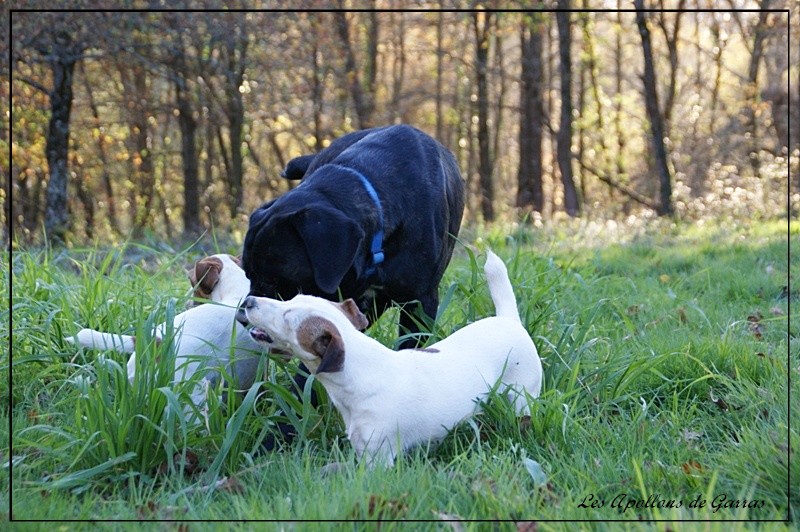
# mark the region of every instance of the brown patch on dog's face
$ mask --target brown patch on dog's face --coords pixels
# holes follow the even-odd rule
[[[354,325],[357,330],[362,331],[368,327],[369,323],[365,315],[361,312],[353,299],[348,299],[339,303],[332,303],[343,312],[350,322]]]
[[[298,344],[305,350],[321,358],[321,361],[317,369],[317,373],[324,372],[337,372],[342,370],[344,363],[344,344],[337,328],[332,322],[324,318],[313,316],[301,322],[297,329]]]
[[[216,257],[207,257],[197,262],[193,268],[189,270],[188,274],[190,282],[195,288],[194,297],[209,299],[213,290],[219,281],[220,276],[223,266],[222,261]]]

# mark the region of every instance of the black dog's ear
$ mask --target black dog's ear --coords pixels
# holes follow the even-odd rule
[[[312,162],[316,156],[316,154],[304,155],[292,159],[287,163],[285,169],[280,173],[281,177],[291,180],[299,180],[303,178]]]
[[[340,211],[332,208],[318,208],[311,210],[303,210],[292,216],[292,221],[302,238],[313,269],[315,282],[323,293],[334,294],[346,273],[353,264],[357,252],[364,238],[364,232],[356,222]]]

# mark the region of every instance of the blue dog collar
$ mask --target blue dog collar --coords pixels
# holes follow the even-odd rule
[[[372,263],[365,272],[367,276],[371,276],[377,271],[377,267],[384,261],[384,254],[382,248],[384,234],[383,219],[383,210],[377,193],[370,181],[362,174],[355,169],[336,164],[332,165],[350,172],[358,177],[375,205],[378,213],[378,229],[373,236],[370,249],[372,256]]]

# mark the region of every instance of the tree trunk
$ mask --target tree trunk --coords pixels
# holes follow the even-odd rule
[[[78,168],[79,177],[74,180],[75,192],[83,208],[84,218],[84,223],[80,224],[84,230],[84,234],[87,239],[93,239],[95,234],[95,206],[96,200],[89,189],[89,186],[92,180],[91,176],[79,169]],[[77,168],[75,153],[71,157],[70,166]]]
[[[492,174],[493,170],[490,149],[490,138],[488,120],[489,109],[488,78],[489,31],[492,13],[483,11],[473,12],[473,26],[475,37],[476,52],[475,57],[478,117],[477,132],[479,155],[478,167],[481,207],[484,220],[490,222],[494,220],[494,213],[493,204],[494,196]]]
[[[199,186],[198,155],[196,145],[196,137],[197,123],[193,115],[193,107],[191,103],[190,96],[187,92],[186,81],[182,76],[176,82],[176,101],[178,109],[178,121],[181,134],[181,151],[184,183],[183,192],[184,205],[182,214],[184,235],[190,236],[199,233],[202,229],[199,214]]]
[[[203,211],[207,213],[205,219],[209,219],[213,220],[216,214],[215,208],[219,203],[209,196],[211,185],[217,178],[214,174],[214,168],[218,168],[218,159],[215,147],[216,146],[215,125],[209,117],[203,117],[203,124],[204,130],[201,142],[204,141],[205,145],[205,152],[206,156],[203,165],[202,183],[201,188],[200,201]],[[200,108],[207,107],[210,103],[207,98],[207,91],[200,91]]]
[[[131,181],[134,185],[130,190],[129,205],[130,221],[133,235],[136,239],[142,236],[151,216],[149,211],[152,204],[155,182],[154,182],[148,122],[147,118],[148,112],[146,104],[150,99],[147,89],[147,79],[146,72],[139,63],[128,58],[117,63],[123,88],[129,132],[128,145]]]
[[[493,168],[498,166],[503,148],[501,141],[504,137],[503,133],[504,121],[504,112],[508,86],[508,78],[504,62],[503,43],[503,39],[499,35],[502,31],[500,27],[500,17],[494,17],[494,27],[491,31],[494,44],[494,62],[493,71],[497,73],[498,82],[494,85],[497,87],[497,96],[491,99],[496,102],[494,116],[494,128],[492,146],[491,150],[492,164]],[[500,185],[502,188],[502,181]]]
[[[556,78],[555,72],[554,57],[558,53],[557,46],[557,39],[553,39],[553,19],[556,17],[548,17],[545,33],[546,38],[544,47],[545,53],[545,65],[546,73],[543,79],[547,80],[547,84],[544,89],[546,110],[544,114],[545,118],[545,124],[548,134],[547,138],[549,147],[548,152],[553,160],[557,150],[557,131],[552,127],[551,118],[553,116],[555,107],[555,99],[553,96],[553,85]],[[549,177],[550,182],[549,211],[551,216],[556,212],[557,208],[556,179],[556,173],[552,163],[549,167],[550,172]]]
[[[606,145],[605,124],[604,116],[605,112],[600,96],[600,83],[598,79],[598,70],[594,39],[594,28],[588,13],[582,13],[582,20],[583,39],[585,49],[584,56],[589,77],[589,89],[597,112],[596,130],[599,147],[599,156],[602,172],[610,172],[610,151]],[[613,186],[609,185],[609,195],[613,198]],[[617,87],[617,95],[621,97],[621,87]],[[583,0],[583,8],[587,7],[587,1]],[[621,83],[621,71],[617,80]],[[581,166],[584,167],[584,161],[581,157]],[[583,204],[588,204],[584,195]],[[583,116],[581,111],[578,116]],[[620,131],[616,132],[621,135]]]
[[[199,187],[198,152],[196,139],[197,131],[197,122],[194,116],[194,107],[187,79],[192,77],[186,61],[186,48],[181,26],[186,20],[173,15],[167,18],[169,27],[175,33],[174,50],[168,57],[167,65],[171,67],[175,90],[178,126],[181,133],[181,153],[183,176],[183,208],[182,212],[183,234],[190,237],[197,235],[202,229],[199,216]],[[165,211],[165,222],[170,229],[169,217]]]
[[[237,87],[235,91],[230,90],[228,96],[228,106],[227,111],[229,122],[230,164],[230,171],[229,178],[231,198],[230,209],[230,213],[233,220],[238,214],[243,201],[243,164],[242,145],[244,118],[244,111],[241,94]]]
[[[669,136],[671,131],[671,123],[675,100],[677,83],[678,63],[678,47],[681,17],[685,6],[686,0],[679,0],[675,14],[674,24],[671,32],[666,25],[666,13],[662,11],[659,15],[659,27],[661,28],[667,47],[670,67],[666,97],[662,114],[664,121],[664,127],[665,135]],[[661,7],[663,8],[663,0],[661,0]]]
[[[367,95],[367,104],[369,107],[369,114],[371,117],[375,109],[375,96],[377,76],[377,61],[379,37],[379,26],[376,8],[376,0],[369,0],[371,10],[366,13],[369,21],[367,28],[366,57],[365,72],[365,79]],[[402,30],[403,22],[401,21],[400,25]],[[403,16],[401,20],[406,20]]]
[[[350,38],[350,30],[345,11],[343,11],[344,5],[340,0],[340,10],[333,12],[337,31],[342,45],[345,56],[345,74],[353,100],[358,121],[359,128],[363,129],[372,127],[372,121],[373,105],[370,96],[364,93],[358,73],[355,56]]]
[[[617,22],[618,26],[615,31],[615,48],[614,52],[615,62],[615,113],[614,117],[615,133],[617,140],[617,149],[615,161],[616,165],[616,177],[625,181],[624,177],[626,173],[624,157],[626,142],[622,127],[622,82],[623,78],[622,53],[622,44],[621,40],[622,28],[622,12],[619,10],[621,6],[621,0],[617,0]],[[612,195],[611,188],[608,193]]]
[[[322,130],[323,116],[323,100],[324,80],[325,74],[321,63],[320,52],[318,45],[319,39],[319,29],[317,23],[314,21],[315,37],[312,44],[312,81],[311,85],[312,91],[313,121],[315,151],[320,152],[323,148],[323,134]]]
[[[800,129],[800,67],[797,70],[797,77],[795,83],[796,91],[794,103],[791,107],[794,111],[794,123],[796,124],[792,131],[792,136],[794,140],[790,140],[790,154],[797,150],[800,152],[800,132],[797,131]],[[796,186],[796,192],[800,192],[800,172],[795,172]],[[800,57],[800,38],[795,37],[798,47],[796,51],[797,55],[794,57]]]
[[[558,11],[556,17],[559,39],[559,60],[561,106],[560,123],[557,139],[557,159],[564,191],[564,208],[569,216],[574,217],[580,215],[580,206],[573,178],[571,149],[572,133],[571,73],[571,34],[570,12],[565,11]],[[559,0],[558,7],[563,10],[570,8],[569,0]]]
[[[749,158],[755,176],[760,177],[760,158],[759,154],[760,146],[759,133],[756,120],[756,108],[758,104],[758,74],[763,54],[763,46],[766,36],[766,21],[768,14],[766,10],[770,9],[771,0],[762,0],[760,7],[759,17],[754,32],[752,53],[748,71],[747,84],[745,88],[746,101],[744,115],[745,127],[750,135]]]
[[[400,13],[399,20],[393,21],[396,24],[394,40],[394,50],[392,68],[393,77],[392,84],[392,102],[391,106],[392,110],[393,118],[396,122],[402,122],[404,113],[402,112],[400,104],[403,84],[405,75],[406,57],[405,50],[405,24],[406,16]]]
[[[442,78],[444,73],[443,62],[444,53],[443,46],[443,12],[439,11],[437,17],[437,28],[436,32],[437,52],[437,62],[436,95],[435,99],[436,113],[436,139],[444,143],[443,134],[443,117],[442,106],[443,102],[442,85]]]
[[[723,66],[722,59],[722,54],[726,41],[721,39],[720,25],[715,16],[711,27],[711,31],[713,39],[712,43],[714,44],[713,52],[715,68],[715,74],[711,97],[710,122],[710,136],[713,138],[716,131],[716,120],[719,96],[720,92]]]
[[[239,89],[243,85],[248,43],[246,34],[242,35],[237,33],[243,31],[238,28],[236,36],[229,39],[227,45],[228,65],[226,89],[226,112],[229,124],[230,160],[229,174],[230,198],[229,208],[232,220],[236,218],[243,203],[243,156],[242,152],[244,117],[244,108],[242,94]]]
[[[133,137],[135,152],[139,157],[138,173],[140,186],[139,193],[141,200],[141,209],[137,210],[134,228],[134,235],[142,236],[145,228],[149,226],[153,215],[152,209],[155,196],[155,179],[152,154],[152,139],[149,131],[147,102],[151,101],[148,92],[147,76],[143,68],[136,66],[134,70],[134,85],[135,91],[133,95],[135,112],[132,117]]]
[[[544,71],[542,61],[544,25],[539,14],[528,14],[524,17],[520,34],[522,55],[521,75],[519,143],[520,156],[518,174],[517,206],[525,211],[533,210],[542,214],[544,205],[542,174],[542,148],[544,121],[543,83]]]
[[[119,222],[117,217],[116,204],[116,198],[109,170],[109,163],[106,148],[106,134],[102,131],[98,107],[95,100],[91,84],[83,68],[83,62],[80,66],[82,78],[92,116],[94,128],[97,130],[97,147],[101,165],[101,179],[104,187],[108,209],[108,214],[109,224],[111,228],[115,233],[120,234]]]
[[[671,216],[674,211],[672,201],[672,182],[664,140],[662,116],[659,109],[655,70],[653,62],[652,48],[650,34],[643,10],[643,0],[634,0],[634,5],[636,9],[636,20],[642,43],[642,48],[644,60],[644,96],[647,115],[650,122],[651,139],[654,155],[654,161],[659,179],[659,207],[656,213],[661,216]]]
[[[51,113],[46,140],[46,156],[48,164],[49,176],[46,191],[46,201],[44,225],[48,239],[52,242],[63,243],[69,230],[68,201],[68,159],[71,109],[73,98],[72,84],[76,60],[56,53],[49,63],[53,78],[53,88],[50,94]],[[65,34],[63,38],[68,38]]]
[[[12,187],[11,181],[12,175],[9,164],[0,164],[0,198],[2,198],[3,207],[2,214],[0,214],[0,242],[5,244],[11,240],[10,228],[13,217],[10,191]],[[9,135],[10,131],[5,120],[0,120],[0,142],[5,143],[5,146],[11,146]],[[10,87],[4,83],[0,88],[0,98],[5,102],[9,102],[9,91]]]
[[[581,204],[581,208],[585,210],[587,202],[585,172],[584,168],[585,162],[585,149],[587,129],[587,125],[584,119],[586,108],[586,73],[590,66],[588,49],[585,37],[582,41],[583,50],[579,55],[579,69],[577,115],[578,119],[577,132],[578,137],[576,159],[578,163],[578,187]],[[582,21],[582,27],[586,27],[586,20],[590,14],[582,12],[579,16]]]

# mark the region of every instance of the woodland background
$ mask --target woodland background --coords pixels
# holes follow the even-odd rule
[[[695,220],[707,217],[765,218],[794,215],[798,206],[800,138],[787,124],[800,124],[800,2],[792,0],[673,0],[563,0],[540,2],[427,2],[400,0],[270,3],[221,2],[229,11],[201,12],[156,11],[199,6],[192,2],[64,0],[60,9],[94,9],[86,12],[13,12],[8,9],[42,8],[41,2],[17,1],[3,7],[0,96],[7,119],[0,121],[3,239],[19,246],[51,242],[118,241],[149,236],[161,239],[190,239],[209,229],[241,239],[251,210],[293,186],[278,175],[289,158],[321,149],[334,138],[355,129],[404,122],[427,131],[455,153],[468,184],[466,223],[501,221],[546,222],[563,216],[620,220],[666,216]],[[230,11],[247,7],[290,7],[299,11]],[[105,7],[141,11],[101,11]],[[340,11],[303,11],[332,7]],[[473,10],[427,11],[432,8]]]

